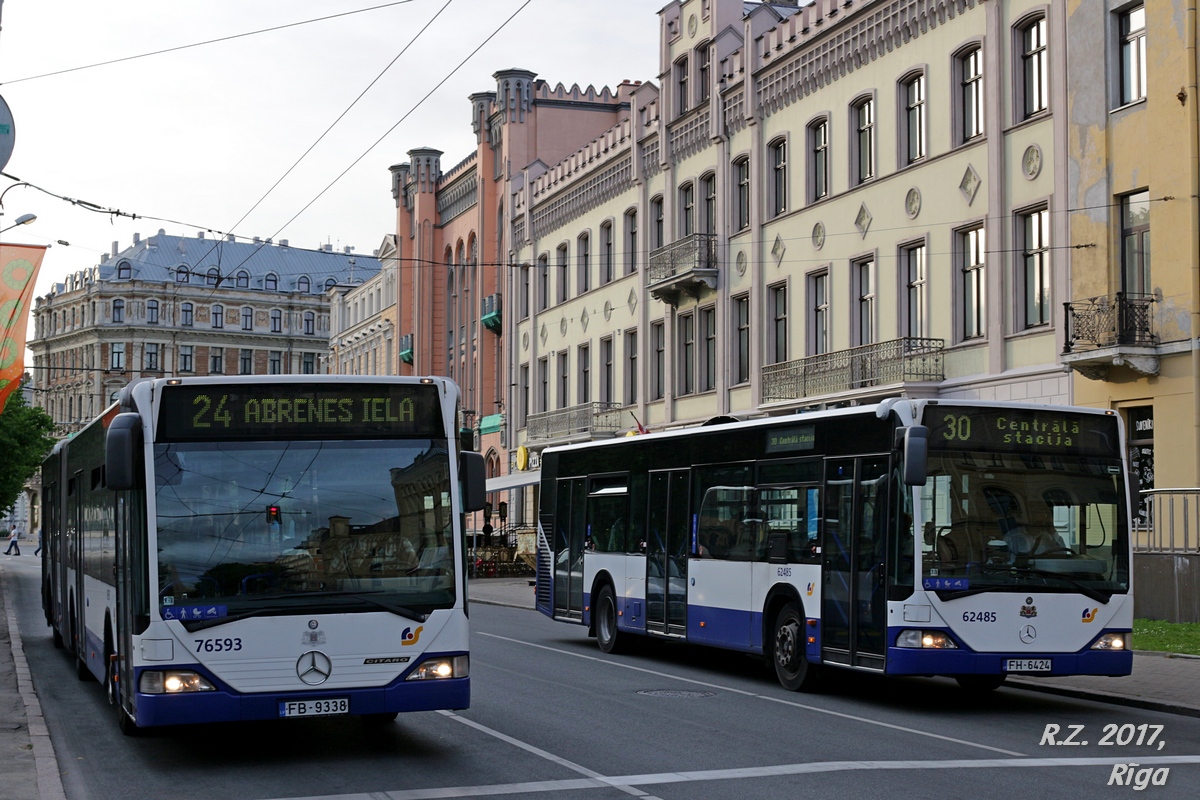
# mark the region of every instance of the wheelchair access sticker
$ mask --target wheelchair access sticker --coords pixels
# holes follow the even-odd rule
[[[967,578],[923,578],[923,588],[926,590],[965,590],[970,588],[970,580]]]
[[[171,606],[161,606],[161,613],[164,620],[186,620],[196,621],[224,617],[228,615],[227,606],[223,605],[183,606]]]

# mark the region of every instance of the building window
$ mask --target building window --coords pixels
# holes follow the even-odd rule
[[[311,292],[311,280],[306,276],[301,276],[297,282],[297,291],[301,293],[307,293]]]
[[[600,387],[599,400],[604,403],[612,403],[614,395],[614,384],[613,341],[612,337],[607,337],[600,340]]]
[[[961,253],[962,289],[961,293],[963,321],[962,335],[964,339],[979,338],[985,336],[985,231],[980,227],[961,232],[959,236]]]
[[[680,228],[682,236],[689,236],[695,233],[695,189],[693,183],[689,182],[679,187]]]
[[[653,350],[653,361],[650,379],[650,400],[659,400],[665,397],[666,380],[665,363],[665,327],[662,321],[651,324],[650,334],[651,338],[651,346]]]
[[[179,364],[179,371],[189,373],[194,371],[194,346],[190,345],[181,345],[178,352]]]
[[[254,326],[253,316],[254,317],[253,307],[243,307],[241,315],[241,326],[242,330],[253,330]]]
[[[590,236],[586,233],[577,238],[577,280],[578,282],[577,293],[582,294],[590,290]]]
[[[611,222],[605,222],[600,226],[601,246],[601,284],[608,284],[614,279],[614,252],[613,227]]]
[[[960,86],[961,120],[960,130],[963,142],[984,134],[984,97],[982,49],[975,47],[961,55],[957,60]]]
[[[810,326],[809,355],[820,355],[828,352],[830,343],[829,292],[829,274],[826,270],[809,275],[808,284]]]
[[[273,309],[270,313],[270,318],[271,332],[276,333],[282,333],[282,312],[278,309]]]
[[[822,119],[809,126],[808,132],[810,159],[810,176],[809,187],[810,201],[815,201],[826,197],[829,192],[829,170],[828,166],[829,126],[828,120]]]
[[[905,119],[902,128],[904,139],[903,145],[905,154],[906,163],[910,164],[926,157],[926,111],[925,76],[921,74],[913,77],[902,85],[905,112]]]
[[[523,320],[528,318],[530,313],[530,297],[531,283],[530,270],[529,266],[524,264],[519,267],[520,286],[519,295],[519,318]]]
[[[131,265],[127,262],[122,262],[118,265],[117,272],[117,280],[129,280],[131,277]]]
[[[149,300],[147,303],[147,324],[159,324],[159,302],[156,300]]]
[[[282,373],[282,351],[269,351],[268,362],[268,374],[276,375]]]
[[[577,348],[577,365],[578,382],[576,399],[578,404],[591,403],[590,383],[591,373],[590,354],[590,344],[583,344]]]
[[[698,310],[699,335],[698,386],[698,391],[707,391],[715,389],[717,376],[716,367],[717,361],[716,356],[717,352],[716,311],[712,306]]]
[[[160,369],[159,364],[159,344],[155,343],[146,343],[143,347],[143,371],[157,371]]]
[[[664,235],[663,206],[663,199],[661,195],[651,199],[650,204],[650,211],[652,227],[652,232],[650,246],[652,250],[662,247],[665,243]]]
[[[627,405],[635,405],[638,401],[638,339],[636,330],[627,330],[624,336],[625,358],[625,382],[626,386],[625,401]]]
[[[326,292],[327,291],[337,285],[336,279],[332,277],[328,277],[324,284]]]
[[[250,277],[248,272],[242,270],[237,273],[235,277],[235,284],[236,288],[243,289],[249,288],[250,282]]]
[[[787,297],[787,284],[779,284],[769,288],[769,308],[772,324],[772,334],[769,357],[772,363],[780,363],[788,361]]]
[[[316,362],[316,353],[302,353],[301,370],[301,374],[315,374]]]
[[[241,349],[239,357],[239,374],[246,375],[253,374],[253,349]]]
[[[637,210],[630,210],[625,215],[625,256],[626,274],[631,274],[637,271],[638,263]]]
[[[264,279],[264,289],[267,291],[278,291],[278,278],[276,274],[272,273],[268,273]]]
[[[854,149],[855,177],[857,183],[865,182],[875,176],[874,146],[875,140],[875,120],[873,100],[868,98],[857,103],[853,108],[853,114],[855,129]]]
[[[1121,85],[1120,104],[1127,104],[1144,99],[1147,95],[1146,70],[1146,40],[1145,9],[1144,5],[1138,5],[1120,14],[1120,55]]]
[[[907,336],[918,338],[925,336],[927,328],[926,297],[926,248],[923,243],[902,249],[902,267],[905,273],[906,302],[905,307],[905,330]]]
[[[177,283],[187,284],[189,281],[189,273],[186,267],[181,267],[175,271],[175,279]]]
[[[124,371],[125,367],[125,343],[113,343],[110,347],[110,370]]]
[[[1021,90],[1023,97],[1023,118],[1027,118],[1046,110],[1048,98],[1048,79],[1047,70],[1048,64],[1046,39],[1047,20],[1043,17],[1030,23],[1020,31],[1022,53],[1021,68]]]
[[[853,275],[856,293],[856,345],[866,345],[876,342],[875,323],[875,306],[876,296],[874,272],[875,268],[874,260],[865,260],[853,263]]]
[[[303,323],[303,333],[306,335],[315,335],[315,312],[304,312]]]
[[[696,352],[695,329],[695,316],[689,313],[680,316],[678,320],[679,343],[679,356],[677,392],[680,396],[694,393],[696,388],[695,379],[695,362]]]
[[[1049,240],[1050,231],[1048,210],[1043,209],[1021,216],[1023,234],[1023,287],[1025,303],[1025,315],[1024,324],[1026,328],[1049,324],[1051,320],[1051,286]]]
[[[717,233],[716,175],[711,173],[700,178],[700,186],[703,205],[702,226],[701,232],[712,235]]]
[[[1142,191],[1121,198],[1122,242],[1122,291],[1128,295],[1149,295],[1154,291],[1151,279],[1150,220],[1149,191]]]
[[[569,297],[569,267],[568,246],[562,243],[557,249],[557,254],[558,293],[557,298],[559,303],[565,302]]]
[[[557,361],[557,365],[558,369],[557,374],[557,406],[559,409],[566,408],[569,404],[569,383],[570,379],[569,362],[569,353],[564,350],[558,354]]]
[[[220,279],[220,272],[216,267],[212,267],[207,271],[206,280],[207,285],[212,286],[217,286]]]
[[[749,307],[750,303],[748,294],[733,298],[734,326],[736,332],[734,357],[735,367],[734,377],[736,384],[742,384],[749,381],[750,373],[750,318]]]
[[[537,310],[541,311],[548,308],[550,295],[548,257],[544,255],[538,258],[537,265]]]
[[[686,56],[675,63],[674,67],[676,91],[676,101],[677,115],[685,113],[689,108],[689,62]]]
[[[771,170],[771,190],[772,216],[777,216],[786,212],[787,208],[787,139],[779,139],[768,145]]]
[[[211,327],[218,329],[223,328],[223,306],[219,305],[214,305],[211,310]]]
[[[115,299],[112,304],[112,321],[115,323],[123,323],[125,315],[125,301],[122,299]]]
[[[745,230],[750,224],[750,167],[748,158],[740,158],[733,163],[733,176],[735,187],[735,199],[733,205],[733,226],[735,231]]]
[[[194,312],[193,311],[193,303],[184,303],[181,305],[180,316],[180,322],[181,326],[189,327],[193,325]]]
[[[209,372],[212,374],[223,374],[223,349],[219,348],[210,350],[210,367]]]
[[[519,389],[518,404],[516,424],[518,428],[525,428],[527,425],[527,419],[529,414],[530,388],[530,370],[528,364],[521,364],[519,375]]]

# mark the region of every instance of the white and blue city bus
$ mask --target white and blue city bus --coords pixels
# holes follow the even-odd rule
[[[453,382],[439,378],[277,376],[165,379],[137,382],[123,389],[116,404],[73,437],[58,444],[43,464],[44,526],[43,606],[55,640],[74,658],[80,679],[95,677],[105,686],[122,730],[191,723],[351,714],[384,721],[403,711],[466,708],[470,699],[468,633],[465,592],[463,514],[483,507],[483,457],[461,449],[458,432],[459,390]]]
[[[555,619],[585,625],[605,652],[616,652],[639,637],[671,639],[764,655],[787,689],[809,688],[825,665],[880,674],[953,676],[965,689],[993,690],[1010,674],[1119,676],[1130,674],[1133,611],[1129,499],[1121,422],[1115,412],[1057,406],[894,399],[880,404],[721,424],[547,449],[541,455],[541,500],[538,535],[537,609]]]

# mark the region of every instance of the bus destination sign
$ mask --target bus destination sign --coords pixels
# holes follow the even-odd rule
[[[767,431],[766,453],[776,453],[813,450],[816,442],[815,425],[798,425],[775,429]]]
[[[1049,410],[969,408],[941,406],[931,406],[926,410],[925,421],[930,430],[930,446],[934,448],[964,450],[997,449],[1023,452],[1095,455],[1119,457],[1116,420],[1113,416]]]
[[[397,436],[445,437],[436,385],[396,384],[273,384],[202,385],[192,384],[163,387],[157,437],[158,441],[195,441],[216,439],[333,438],[363,438]]]

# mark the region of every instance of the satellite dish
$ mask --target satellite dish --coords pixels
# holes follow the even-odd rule
[[[15,124],[10,109],[0,95],[0,170],[5,168],[13,151],[15,140]]]

